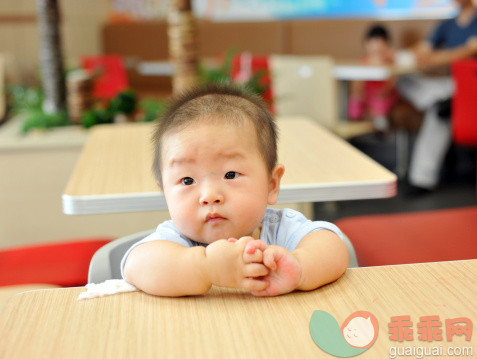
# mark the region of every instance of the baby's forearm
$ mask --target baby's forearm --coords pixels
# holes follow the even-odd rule
[[[160,296],[169,296],[173,297],[191,295],[199,295],[208,291],[212,284],[210,281],[206,265],[205,247],[200,247],[186,248],[178,244],[164,241],[155,241],[138,246],[134,249],[129,256],[125,266],[125,278],[127,281],[143,291],[150,294]]]
[[[180,265],[176,265],[175,268],[171,268],[170,272],[169,281],[164,285],[172,294],[168,295],[173,296],[199,295],[207,292],[211,287],[213,283],[211,282],[207,265],[207,260],[204,247],[198,246],[199,247],[187,248],[177,260]]]
[[[322,230],[311,233],[302,240],[297,248],[293,253],[298,260],[302,268],[302,277],[298,285],[297,289],[302,290],[312,290],[336,280],[343,274],[347,267],[349,262],[349,254],[346,246],[342,240],[336,235],[330,231]]]
[[[207,249],[202,246],[187,248],[176,243],[168,241],[155,241],[143,244],[137,247],[129,254],[124,270],[126,280],[144,292],[155,295],[177,297],[175,296],[199,295],[208,291],[212,285],[233,288],[240,288],[252,290],[261,290],[267,285],[262,281],[253,279],[268,274],[268,269],[262,264],[249,262],[245,262],[244,257],[245,246],[254,239],[250,237],[244,237],[235,243],[231,243],[226,240],[220,240],[208,245]],[[259,250],[264,250],[263,246],[258,246]]]

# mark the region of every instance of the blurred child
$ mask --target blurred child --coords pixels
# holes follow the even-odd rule
[[[387,116],[391,108],[398,98],[397,92],[394,87],[394,80],[386,81],[356,81],[351,83],[351,91],[348,106],[348,117],[352,120],[361,120],[369,116],[373,121],[375,129],[379,131],[387,131],[388,125]],[[362,60],[363,64],[375,66],[385,66],[393,64],[393,51],[390,45],[390,38],[387,30],[383,26],[375,25],[370,28],[366,34],[364,44],[365,54]]]
[[[275,296],[296,290],[311,290],[335,280],[340,277],[348,266],[349,255],[340,230],[331,223],[309,221],[301,214],[291,209],[279,210],[266,208],[277,201],[284,166],[277,163],[277,135],[275,122],[261,100],[234,87],[212,85],[190,91],[175,99],[164,115],[154,134],[155,157],[153,166],[157,181],[165,196],[171,219],[159,225],[155,232],[130,248],[122,260],[121,269],[125,280],[147,293],[160,296],[174,296],[197,295],[207,292],[212,285],[245,289],[257,296]]]

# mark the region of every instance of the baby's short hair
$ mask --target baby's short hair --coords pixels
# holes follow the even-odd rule
[[[217,118],[228,123],[238,123],[247,119],[253,124],[256,133],[258,148],[270,173],[277,162],[277,128],[273,117],[262,100],[257,96],[238,86],[229,84],[207,84],[209,85],[194,87],[173,98],[165,112],[161,117],[153,136],[154,148],[154,157],[153,170],[157,181],[162,185],[162,145],[164,136],[171,131],[178,131],[199,120],[213,120],[217,122]]]
[[[365,40],[377,39],[381,39],[386,42],[391,42],[391,38],[388,31],[385,26],[379,24],[375,24],[371,26],[370,26],[367,31],[365,35]]]

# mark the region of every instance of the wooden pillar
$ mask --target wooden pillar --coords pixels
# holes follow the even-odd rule
[[[173,84],[173,92],[178,93],[198,83],[197,67],[198,63],[198,58],[197,29],[195,19],[192,10],[190,0],[171,0],[168,13],[168,27],[169,51],[170,59],[174,67]]]
[[[61,41],[59,22],[59,9],[57,0],[37,0],[38,23],[39,29],[39,43],[41,74],[43,87],[45,98],[43,105],[43,110],[47,113],[54,113],[66,109],[66,88],[61,45]]]

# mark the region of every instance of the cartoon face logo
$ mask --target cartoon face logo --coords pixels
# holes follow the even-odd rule
[[[335,318],[330,314],[324,311],[315,310],[310,321],[310,333],[315,343],[324,351],[332,355],[339,357],[352,357],[358,355],[367,350],[373,345],[377,338],[379,330],[378,322],[374,315],[366,311],[358,311],[351,314],[343,323],[340,327]]]
[[[357,316],[351,319],[347,325],[342,330],[343,336],[347,343],[356,348],[367,348],[372,343],[375,336],[375,331],[370,317],[366,318]]]

